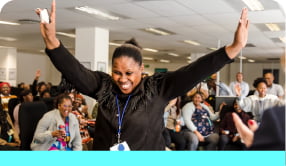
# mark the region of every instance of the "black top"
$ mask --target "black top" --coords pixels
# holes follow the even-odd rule
[[[165,146],[162,134],[164,128],[163,115],[165,107],[171,99],[184,94],[193,87],[211,74],[216,72],[226,64],[233,61],[227,55],[224,48],[220,49],[203,57],[193,63],[183,67],[173,72],[162,73],[143,78],[141,82],[133,91],[125,115],[123,119],[121,136],[122,140],[127,142],[131,150],[164,150]],[[58,48],[51,50],[46,49],[46,52],[55,66],[69,82],[73,84],[78,91],[95,99],[99,102],[98,114],[96,120],[96,125],[94,143],[94,150],[107,150],[117,142],[117,138],[118,120],[116,116],[117,110],[115,99],[116,94],[118,94],[121,110],[125,103],[128,95],[122,94],[118,88],[113,82],[111,76],[105,73],[98,71],[91,71],[87,69],[66,50],[62,44]]]
[[[259,127],[254,134],[254,138],[252,146],[251,145],[250,150],[285,150],[285,106],[281,106],[279,107],[275,107],[265,110],[262,117],[262,120]]]

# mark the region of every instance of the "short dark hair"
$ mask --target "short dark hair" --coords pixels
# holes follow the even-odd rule
[[[71,101],[72,104],[72,99],[71,98],[67,93],[63,93],[63,94],[58,95],[55,101],[55,108],[58,108],[58,105],[62,103],[64,99],[67,99]]]
[[[258,84],[263,83],[265,83],[267,86],[267,83],[265,79],[261,77],[257,78],[256,78],[253,83],[253,85],[256,89],[258,85]]]
[[[140,65],[142,65],[142,61],[141,48],[138,44],[136,40],[133,38],[127,41],[121,46],[116,48],[113,54],[112,59],[112,64],[114,63],[114,59],[124,56],[126,56],[132,58]]]

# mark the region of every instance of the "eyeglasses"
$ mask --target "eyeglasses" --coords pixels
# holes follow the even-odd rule
[[[72,108],[72,105],[66,105],[62,104],[61,106],[65,108]]]

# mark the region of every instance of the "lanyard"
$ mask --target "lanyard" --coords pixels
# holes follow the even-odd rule
[[[116,95],[116,103],[117,107],[118,123],[118,130],[117,135],[118,133],[117,137],[118,145],[120,142],[120,138],[121,132],[122,122],[127,106],[130,99],[131,95],[129,95],[124,107],[122,111],[122,113],[121,115],[120,108],[118,99],[118,95]]]

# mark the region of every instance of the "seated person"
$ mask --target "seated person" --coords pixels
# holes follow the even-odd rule
[[[63,94],[58,96],[56,103],[57,109],[47,112],[41,119],[38,123],[31,146],[31,150],[50,151],[56,150],[59,151],[66,151],[70,150],[77,151],[82,150],[82,140],[80,134],[78,121],[74,114],[71,113],[72,109],[72,99],[67,95]]]
[[[240,149],[245,149],[245,145],[241,142],[240,137],[235,126],[232,116],[233,111],[234,112],[240,117],[244,124],[247,124],[248,120],[250,120],[250,116],[242,110],[239,106],[236,101],[235,101],[231,107],[227,107],[230,109],[221,120],[220,124],[219,125],[220,138],[219,143],[219,150],[225,150],[225,147],[227,143],[234,145]],[[224,106],[224,108],[226,107],[228,106]]]
[[[212,122],[211,121],[217,120],[219,117],[219,112],[214,113],[210,111],[208,107],[202,103],[203,101],[203,97],[201,93],[196,93],[193,97],[192,102],[187,103],[182,109],[183,118],[186,126],[188,128],[183,131],[184,135],[187,140],[187,149],[192,150],[197,150],[200,141],[208,145],[206,145],[206,150],[216,150],[219,139],[219,134],[214,132],[214,126]]]
[[[14,126],[10,117],[7,111],[5,111],[2,109],[2,105],[0,105],[0,150],[19,150],[20,144],[20,139],[18,134],[14,127]],[[1,97],[0,100],[1,102]]]
[[[164,138],[166,143],[166,146],[171,149],[170,145],[173,143],[175,144],[175,149],[178,150],[185,150],[185,146],[186,142],[184,137],[182,133],[181,132],[181,126],[183,122],[181,114],[181,110],[179,105],[180,101],[180,99],[179,97],[170,101],[168,105],[165,108],[164,120],[165,124],[165,129],[163,133]]]
[[[11,87],[9,83],[7,82],[4,82],[0,83],[0,92],[1,102],[3,109],[3,110],[8,112],[8,106],[9,100],[13,98],[17,98],[17,96],[13,95],[10,94],[11,90]]]
[[[280,99],[276,96],[271,94],[267,94],[267,83],[265,79],[263,78],[258,78],[254,81],[253,85],[256,89],[258,93],[258,95],[252,95],[244,98],[240,97],[241,95],[241,90],[238,86],[236,89],[237,96],[239,96],[238,101],[239,106],[246,112],[251,112],[255,118],[253,119],[260,123],[262,115],[264,111],[265,110],[274,106],[280,106],[285,104],[283,100]]]

